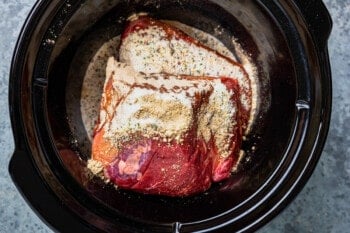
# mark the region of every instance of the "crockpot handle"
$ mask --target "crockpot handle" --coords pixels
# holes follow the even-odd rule
[[[298,7],[304,17],[307,24],[308,28],[311,33],[313,38],[319,47],[323,48],[327,45],[327,41],[331,31],[332,27],[332,20],[330,15],[327,9],[322,0],[293,0]]]
[[[76,214],[75,214],[62,204],[62,201],[58,199],[56,195],[51,191],[37,172],[35,167],[31,161],[29,153],[23,150],[16,149],[9,163],[9,172],[13,181],[20,192],[30,206],[41,218],[48,225],[66,232],[70,231],[75,232],[93,233],[97,231],[90,228],[79,219],[78,219]]]

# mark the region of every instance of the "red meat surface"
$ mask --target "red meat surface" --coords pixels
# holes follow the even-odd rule
[[[107,166],[106,172],[106,176],[110,177],[111,181],[121,187],[145,193],[156,194],[161,194],[171,196],[184,196],[196,193],[202,192],[208,189],[212,182],[212,158],[208,155],[208,151],[205,144],[201,141],[193,140],[182,144],[172,143],[170,144],[158,141],[148,139],[144,139],[136,142],[132,142],[128,145],[119,154],[117,159]]]

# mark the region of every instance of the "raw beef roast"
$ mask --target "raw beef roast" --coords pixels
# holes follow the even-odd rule
[[[107,77],[102,98],[100,116],[93,140],[92,161],[100,164],[102,173],[105,178],[119,187],[145,193],[173,196],[184,196],[202,192],[208,189],[212,182],[217,182],[229,177],[232,167],[236,163],[240,146],[241,132],[239,90],[236,79],[221,77],[214,78],[201,76],[195,77],[187,75],[153,74],[138,73],[131,67],[123,63],[117,62],[114,58],[110,58],[107,65]]]

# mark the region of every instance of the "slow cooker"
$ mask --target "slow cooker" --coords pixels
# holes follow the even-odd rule
[[[38,0],[32,10],[23,27],[14,52],[10,74],[9,95],[10,111],[15,144],[15,150],[10,162],[9,171],[15,184],[34,211],[53,229],[62,232],[231,232],[254,231],[269,221],[288,205],[302,188],[312,173],[321,154],[329,126],[331,107],[331,79],[327,43],[331,28],[330,16],[321,0],[176,0],[110,0],[106,1],[90,0]],[[142,194],[116,189],[91,176],[86,167],[86,162],[89,158],[89,141],[82,125],[82,114],[80,110],[81,86],[84,81],[82,75],[69,75],[75,68],[74,58],[87,41],[94,40],[96,45],[92,50],[98,49],[100,44],[120,34],[128,16],[138,12],[146,12],[156,19],[175,20],[215,35],[233,52],[232,35],[256,66],[259,76],[260,107],[254,124],[243,145],[246,155],[239,171],[229,179],[214,185],[205,193],[188,197],[176,198]],[[74,116],[67,113],[67,105],[76,109]],[[67,92],[76,94],[67,99]]]

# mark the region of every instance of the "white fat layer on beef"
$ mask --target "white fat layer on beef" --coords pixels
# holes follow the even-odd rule
[[[227,57],[233,60],[234,61],[236,61],[236,57],[233,54],[222,42],[212,35],[209,34],[203,31],[181,23],[177,21],[165,20],[160,20],[181,30],[191,37],[194,38],[199,41],[203,44],[210,48]]]
[[[251,109],[251,98],[244,93],[249,93],[250,87],[250,81],[242,67],[233,64],[227,59],[210,50],[185,41],[181,39],[173,38],[168,38],[165,32],[162,28],[155,26],[151,26],[147,28],[139,30],[130,34],[124,39],[120,48],[120,61],[131,65],[137,71],[148,73],[160,73],[162,72],[174,74],[182,74],[195,76],[230,77],[236,78],[242,90],[240,98],[243,108],[247,110]]]

